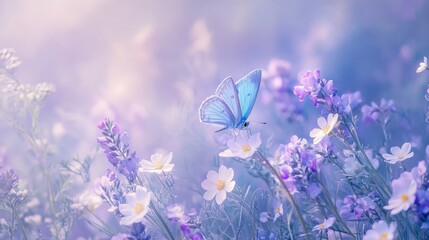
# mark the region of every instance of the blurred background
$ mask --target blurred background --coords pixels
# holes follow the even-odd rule
[[[252,132],[261,132],[264,144],[274,150],[279,143],[286,143],[293,134],[308,138],[308,132],[315,127],[318,110],[307,103],[301,104],[292,96],[276,96],[273,90],[286,88],[287,94],[298,82],[298,75],[304,71],[320,68],[325,79],[332,79],[341,93],[360,91],[365,105],[382,98],[393,99],[400,113],[408,113],[407,131],[415,133],[421,157],[427,144],[425,114],[428,105],[424,97],[429,79],[428,74],[416,74],[417,66],[429,52],[429,2],[423,0],[373,1],[243,1],[239,2],[223,1],[108,1],[104,0],[78,1],[12,1],[0,0],[0,48],[14,48],[22,63],[15,76],[22,83],[48,82],[55,85],[57,91],[47,99],[41,111],[41,123],[47,137],[56,147],[58,160],[85,156],[96,148],[96,139],[100,134],[96,124],[107,116],[120,123],[123,130],[129,133],[131,146],[141,158],[146,159],[158,149],[173,151],[176,182],[185,188],[177,188],[178,194],[186,195],[192,189],[201,192],[200,185],[208,170],[215,168],[216,156],[223,148],[216,139],[214,132],[220,128],[199,123],[198,108],[203,100],[214,93],[217,86],[225,77],[232,76],[236,81],[255,68],[264,69],[264,77],[257,101],[249,120],[267,122],[267,125],[251,124]],[[19,175],[24,176],[32,171],[26,164],[31,161],[20,139],[8,125],[3,122],[0,126],[0,146],[7,154],[7,163],[17,169]],[[103,175],[108,164],[103,155],[99,154],[94,163],[93,178]],[[381,143],[381,131],[377,129],[364,138],[380,138],[376,143]],[[398,139],[398,144],[412,139]],[[247,183],[238,181],[244,188]],[[234,163],[224,162],[228,167]]]

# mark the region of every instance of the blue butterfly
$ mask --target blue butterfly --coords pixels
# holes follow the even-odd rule
[[[233,78],[229,77],[223,80],[216,90],[215,94],[203,101],[199,109],[200,121],[204,123],[223,125],[225,127],[215,132],[217,132],[230,128],[239,129],[247,127],[248,123],[246,121],[250,114],[254,105],[258,92],[261,80],[261,70],[254,70],[234,84]]]

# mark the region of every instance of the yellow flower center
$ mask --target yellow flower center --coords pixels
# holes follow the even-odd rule
[[[136,203],[135,206],[134,210],[135,214],[139,214],[143,211],[144,211],[145,208],[143,204],[141,203]]]
[[[398,155],[397,158],[400,160],[402,160],[406,157],[402,155]]]
[[[224,189],[225,185],[225,181],[221,180],[219,180],[216,184],[217,191],[218,189],[219,191],[223,189]]]
[[[328,134],[330,130],[330,129],[329,125],[327,125],[323,127],[322,130],[324,134]]]
[[[323,223],[319,225],[320,229],[322,229],[326,228],[326,225]]]
[[[402,194],[401,197],[401,198],[403,202],[407,202],[409,199],[409,198],[406,194]]]
[[[387,233],[383,233],[382,235],[381,233],[379,240],[384,240],[388,238],[388,234]]]
[[[249,144],[245,144],[247,145],[243,145],[242,148],[243,152],[247,152],[251,150],[251,148]]]
[[[163,163],[159,161],[160,162],[155,162],[154,165],[154,169],[159,170],[160,170],[164,167]]]
[[[281,211],[280,207],[277,207],[276,210],[277,213],[280,213],[280,209]]]

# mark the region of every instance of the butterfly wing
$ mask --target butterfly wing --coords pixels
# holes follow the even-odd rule
[[[224,129],[234,127],[234,123],[235,119],[231,111],[227,105],[222,99],[217,96],[211,96],[202,102],[199,110],[200,116],[200,121],[206,123],[223,125],[226,128]]]
[[[241,121],[242,115],[240,104],[238,96],[238,92],[236,86],[233,81],[231,77],[229,77],[223,80],[223,81],[218,87],[215,93],[216,97],[217,96],[224,101],[224,102],[228,107],[233,115],[234,119],[233,124],[234,122],[234,127],[235,126]]]
[[[238,92],[239,102],[240,107],[241,105],[241,110],[242,116],[238,125],[236,126],[240,126],[245,123],[251,112],[255,103],[257,96],[261,80],[261,70],[254,70],[244,77],[237,82],[236,87]]]

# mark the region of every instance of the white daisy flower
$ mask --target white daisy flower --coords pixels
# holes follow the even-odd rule
[[[418,68],[416,69],[416,73],[420,73],[426,70],[427,68],[428,70],[428,64],[427,57],[424,57],[423,60],[423,62],[420,62],[420,64]]]
[[[391,210],[391,215],[399,214],[399,212],[408,210],[414,202],[416,197],[415,194],[417,190],[417,184],[410,172],[405,172],[401,174],[400,178],[396,179],[392,181],[392,186],[393,192],[391,197],[388,202],[388,205],[383,208],[387,210]]]
[[[131,192],[126,195],[126,204],[119,204],[119,210],[122,215],[125,215],[121,218],[120,223],[122,225],[126,225],[128,226],[142,221],[146,214],[148,213],[150,200],[151,196],[147,189],[141,186],[136,186],[136,192]]]
[[[387,163],[394,164],[398,162],[401,162],[414,156],[414,154],[415,153],[411,152],[411,144],[409,143],[404,143],[401,148],[397,147],[397,146],[390,148],[391,154],[386,153],[382,154],[383,157]]]
[[[310,132],[310,137],[314,138],[313,140],[313,144],[317,144],[326,136],[331,132],[337,122],[338,118],[338,114],[329,114],[327,119],[320,117],[317,119],[317,123],[319,127],[314,129]]]
[[[216,203],[221,205],[226,198],[226,192],[230,192],[234,189],[235,185],[235,181],[232,181],[234,174],[233,168],[228,168],[223,165],[219,167],[219,172],[214,171],[210,170],[207,175],[207,179],[202,182],[201,186],[206,191],[203,196],[205,200],[209,201],[216,197]]]
[[[258,148],[261,144],[260,133],[259,133],[252,135],[248,136],[244,136],[241,134],[235,137],[234,137],[227,142],[227,146],[230,148],[218,154],[221,157],[238,157],[244,159],[246,159],[252,156],[256,152]]]
[[[396,229],[396,224],[391,222],[390,226],[384,221],[382,221],[382,220],[377,222],[372,225],[372,229],[367,231],[364,236],[362,240],[393,240],[394,238],[395,233]]]
[[[317,225],[313,227],[313,231],[318,231],[318,230],[320,231],[328,229],[332,226],[336,219],[334,218],[336,217],[331,217],[327,219],[326,219],[320,224]]]
[[[174,164],[170,164],[171,160],[172,162],[173,153],[171,152],[166,155],[165,155],[161,153],[156,153],[152,155],[151,156],[150,160],[141,160],[140,163],[141,167],[139,169],[140,172],[145,172],[161,174],[164,172],[169,172],[173,170]]]

